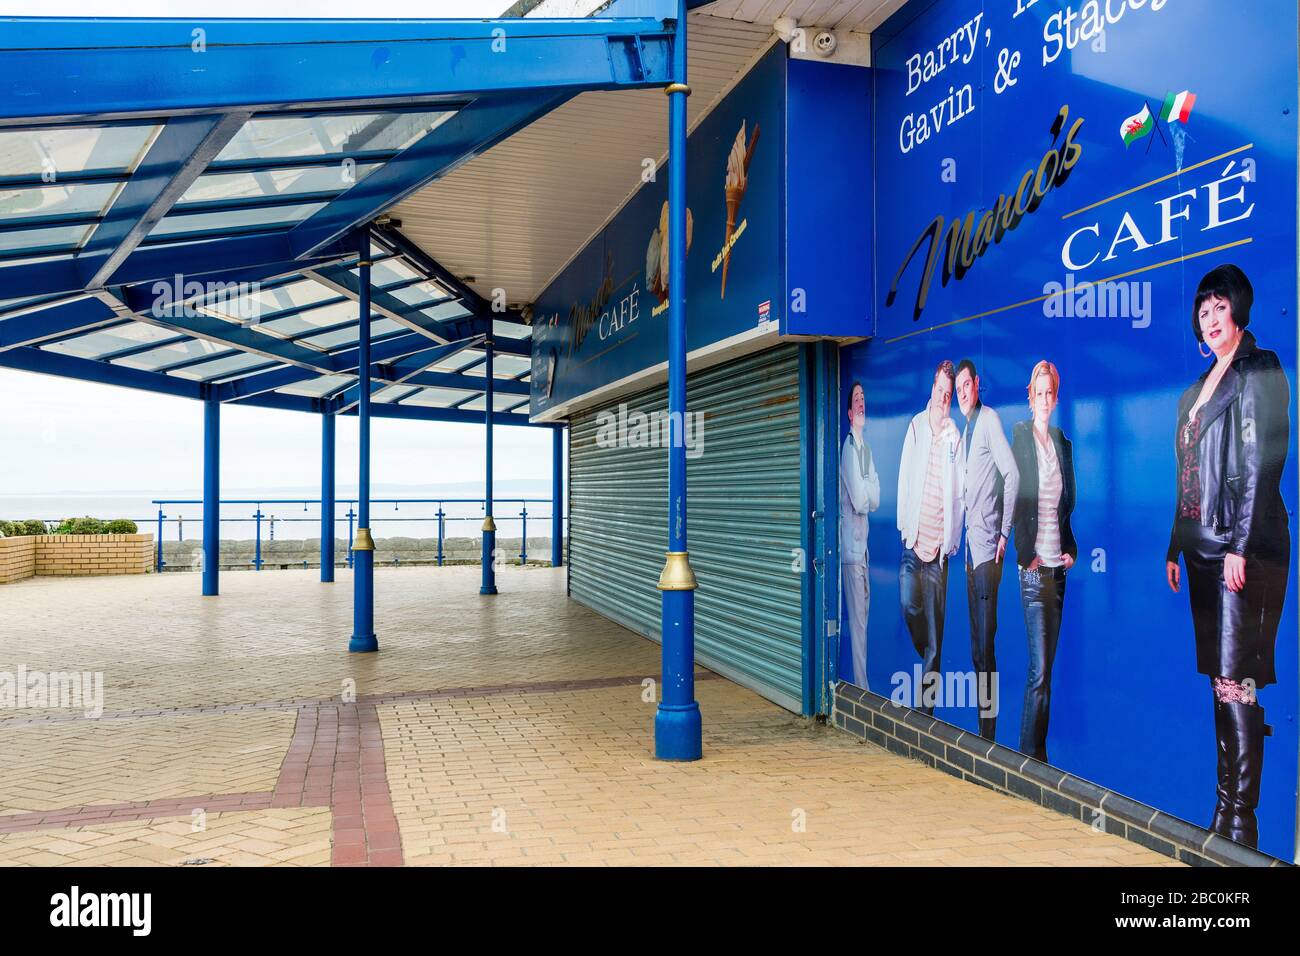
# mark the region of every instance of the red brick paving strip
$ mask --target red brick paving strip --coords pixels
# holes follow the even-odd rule
[[[273,791],[238,794],[211,794],[0,815],[0,833],[67,828],[191,815],[195,808],[213,812],[295,807],[328,807],[332,810],[332,866],[403,866],[404,857],[387,777],[382,732],[376,705],[404,701],[597,689],[641,684],[642,676],[621,677],[454,688],[359,697],[357,704],[342,704],[335,700],[307,699],[169,709],[147,709],[102,714],[101,720],[298,709],[297,722]],[[0,728],[90,719],[80,715],[53,715],[46,717],[0,720]],[[719,679],[715,673],[697,673],[696,680]]]

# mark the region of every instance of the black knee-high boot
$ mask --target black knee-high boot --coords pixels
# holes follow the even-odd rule
[[[1216,805],[1209,828],[1213,832],[1226,836],[1232,812],[1232,796],[1236,790],[1235,775],[1236,766],[1235,749],[1235,740],[1230,732],[1226,704],[1216,698],[1214,702],[1214,719],[1216,735],[1217,769]]]
[[[1216,701],[1216,728],[1218,739],[1219,767],[1218,802],[1211,828],[1214,832],[1247,846],[1256,847],[1258,842],[1256,811],[1258,805],[1263,763],[1264,739],[1269,730],[1265,725],[1263,708],[1254,703]]]

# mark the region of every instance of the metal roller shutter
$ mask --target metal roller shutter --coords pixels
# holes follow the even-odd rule
[[[798,713],[802,704],[801,575],[794,570],[794,549],[800,547],[801,490],[799,360],[798,346],[783,346],[692,374],[688,380],[688,410],[705,413],[702,455],[688,459],[688,538],[691,563],[700,583],[696,595],[696,661]],[[601,411],[618,414],[620,401],[574,414],[570,430],[570,593],[576,600],[638,633],[659,641],[661,597],[656,585],[666,550],[667,448],[599,447],[596,436]],[[627,410],[650,414],[667,408],[665,385],[625,399]]]

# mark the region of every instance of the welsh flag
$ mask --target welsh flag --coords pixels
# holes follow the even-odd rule
[[[1179,93],[1169,93],[1166,97],[1159,117],[1167,123],[1175,121],[1186,123],[1192,111],[1196,98],[1194,93],[1185,90]]]
[[[1143,109],[1138,113],[1124,120],[1121,126],[1120,134],[1127,147],[1139,139],[1150,134],[1154,128],[1154,119],[1147,105],[1144,104]]]

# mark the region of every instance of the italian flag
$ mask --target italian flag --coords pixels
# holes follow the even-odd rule
[[[1138,113],[1128,118],[1122,123],[1120,133],[1127,147],[1137,140],[1151,133],[1154,127],[1154,119],[1148,107],[1144,104],[1143,109]]]
[[[1167,95],[1161,110],[1161,117],[1166,123],[1176,121],[1186,123],[1192,111],[1196,98],[1194,93],[1185,90],[1176,94],[1171,92]]]

